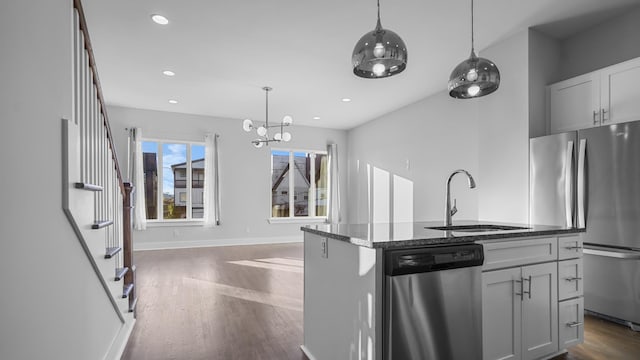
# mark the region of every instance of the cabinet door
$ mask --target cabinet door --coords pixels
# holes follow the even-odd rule
[[[559,304],[559,344],[561,350],[577,344],[583,343],[584,339],[584,311],[583,298],[578,298],[573,300],[561,301]]]
[[[521,291],[521,268],[512,268],[508,269],[485,272],[482,276],[483,332],[483,360],[498,359],[521,359],[521,314],[522,308]]]
[[[522,268],[523,285],[524,289],[522,311],[522,342],[523,360],[535,359],[558,351],[558,328],[557,263],[553,262],[526,266]]]
[[[591,127],[599,125],[600,117],[600,77],[598,71],[573,78],[551,85],[547,89],[549,132],[552,134]]]
[[[602,118],[602,125],[606,125],[616,123],[636,120],[640,120],[640,92],[637,87],[640,82],[640,58],[638,58],[605,68],[601,72],[602,91],[601,102],[601,108],[605,111]]]

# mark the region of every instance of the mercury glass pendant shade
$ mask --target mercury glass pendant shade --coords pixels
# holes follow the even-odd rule
[[[356,76],[364,78],[380,78],[392,76],[400,73],[406,68],[407,62],[407,49],[405,44],[398,34],[381,26],[379,6],[378,0],[378,18],[376,28],[362,36],[355,46],[352,55],[353,72]]]
[[[473,51],[470,57],[461,63],[452,71],[448,85],[449,95],[455,98],[464,99],[484,96],[493,93],[498,89],[500,82],[500,74],[496,65],[490,60],[476,56]]]
[[[474,47],[473,14],[473,0],[471,0],[471,53],[469,58],[465,60],[455,67],[450,76],[448,84],[449,95],[454,98],[463,99],[481,97],[493,93],[498,89],[500,82],[500,73],[494,62],[485,58],[478,57],[475,52]]]

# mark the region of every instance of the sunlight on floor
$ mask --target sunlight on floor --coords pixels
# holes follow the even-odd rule
[[[187,286],[190,282],[196,286],[200,286],[207,285],[213,287],[215,292],[220,295],[228,296],[249,301],[255,302],[302,312],[303,310],[303,304],[302,300],[298,300],[290,297],[275,295],[270,293],[242,288],[194,278],[185,278],[184,281]]]

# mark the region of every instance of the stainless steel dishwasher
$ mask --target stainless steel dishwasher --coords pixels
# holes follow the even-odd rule
[[[482,358],[482,319],[481,268],[484,258],[482,245],[474,244],[464,244],[389,251],[385,254],[385,287],[384,360],[470,360]]]

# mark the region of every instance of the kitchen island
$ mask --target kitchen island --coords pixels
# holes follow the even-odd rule
[[[426,222],[386,224],[340,224],[303,227],[305,247],[304,351],[311,360],[346,359],[390,360],[399,352],[391,350],[393,342],[397,345],[398,330],[392,335],[393,308],[398,306],[397,296],[392,294],[393,280],[392,255],[417,249],[463,249],[455,253],[441,254],[435,258],[463,258],[473,253],[467,245],[480,244],[482,257],[476,275],[462,277],[451,269],[452,277],[438,277],[433,291],[419,289],[410,280],[406,300],[408,305],[400,311],[413,320],[434,316],[418,312],[416,301],[437,294],[434,301],[449,309],[435,312],[440,319],[425,330],[432,343],[450,342],[435,354],[423,344],[414,345],[418,338],[406,340],[409,347],[416,347],[412,355],[402,355],[418,358],[460,358],[458,350],[476,341],[481,344],[473,354],[476,359],[512,358],[532,359],[545,358],[582,341],[582,297],[581,229],[548,226],[467,222],[458,221],[455,231],[433,229],[442,223]],[[477,315],[470,315],[463,332],[451,324],[447,314],[456,305],[465,310],[473,305],[478,307]],[[459,287],[469,290],[454,296],[450,289]],[[461,298],[469,300],[462,305]]]

